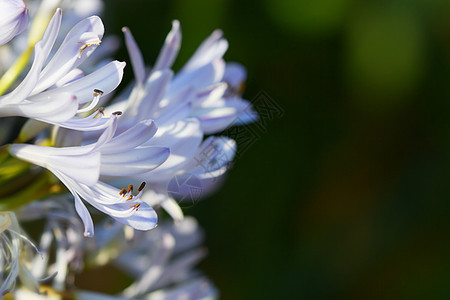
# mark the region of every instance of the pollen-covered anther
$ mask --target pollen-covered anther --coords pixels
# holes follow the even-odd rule
[[[137,204],[130,205],[130,208],[133,208],[134,210],[138,210],[141,204],[139,203],[135,203]]]
[[[87,112],[95,108],[95,107],[98,103],[102,94],[104,92],[98,89],[94,89],[93,96],[94,97],[90,104],[78,110],[77,113],[82,113]]]
[[[133,199],[133,195],[130,195],[127,200],[128,201],[132,200]]]
[[[100,95],[103,95],[103,91],[102,91],[98,89],[94,89],[94,91],[93,96],[96,97]]]
[[[121,188],[123,189],[119,192],[119,195],[122,195],[120,196],[124,195],[125,197],[126,192],[125,188]]]
[[[127,193],[130,193],[131,192],[132,194],[133,190],[133,185],[129,184],[131,185],[128,186]]]

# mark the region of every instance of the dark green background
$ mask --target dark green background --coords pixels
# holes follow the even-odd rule
[[[107,33],[121,35],[120,28],[126,25],[131,29],[143,52],[147,63],[152,64],[174,19],[180,19],[183,33],[182,50],[174,68],[182,66],[200,42],[216,28],[222,28],[230,44],[226,59],[243,63],[249,70],[245,98],[253,100],[262,90],[285,111],[282,117],[264,117],[263,127],[254,124],[244,130],[257,130],[259,138],[237,158],[224,187],[211,198],[185,210],[199,219],[207,234],[206,245],[211,253],[200,266],[219,288],[223,299],[450,299],[450,258],[449,226],[450,204],[450,0],[407,0],[373,1],[341,0],[277,0],[256,1],[222,0],[130,1],[107,1],[104,18]],[[122,49],[115,57],[129,61],[126,52]],[[126,81],[132,76],[128,65]]]

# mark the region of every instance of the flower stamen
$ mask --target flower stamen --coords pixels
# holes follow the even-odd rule
[[[138,187],[138,192],[141,192],[144,188],[146,184],[145,182],[142,182],[139,188]]]
[[[81,58],[81,56],[84,50],[90,46],[96,45],[100,45],[101,41],[102,40],[99,40],[95,41],[88,43],[85,44],[80,47],[80,51],[78,57],[79,58]],[[79,41],[78,43],[84,43],[80,41]]]
[[[130,208],[132,208],[137,211],[139,208],[141,204],[139,203],[135,203],[137,204],[130,205]]]
[[[103,91],[102,91],[98,89],[94,89],[93,97],[94,97],[90,104],[87,107],[83,108],[77,110],[77,113],[81,113],[89,111],[95,107],[98,103],[100,99],[101,95],[103,95]]]
[[[137,195],[133,195],[133,190],[134,188],[132,184],[129,185],[127,189],[123,188],[120,190],[119,195],[125,200],[123,200],[119,202],[126,201],[132,201],[136,203],[131,205],[130,204],[130,208],[134,208],[132,209],[137,211],[141,204],[138,201],[143,192],[143,190],[146,184],[145,182],[142,182],[138,190],[139,191]]]
[[[94,89],[94,93],[93,96],[95,97],[99,95],[103,95],[103,91],[102,91],[98,89]]]

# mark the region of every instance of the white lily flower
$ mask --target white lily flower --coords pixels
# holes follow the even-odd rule
[[[136,83],[128,98],[106,108],[105,111],[124,110],[123,116],[119,121],[119,130],[123,130],[138,121],[152,118],[158,123],[159,129],[154,138],[148,141],[147,145],[163,145],[171,148],[171,153],[167,160],[157,169],[140,175],[140,179],[150,182],[152,189],[144,194],[144,199],[152,205],[161,205],[177,222],[183,218],[183,214],[176,201],[168,191],[168,185],[175,177],[183,174],[194,175],[199,181],[200,194],[208,194],[219,183],[234,155],[235,149],[234,141],[227,139],[209,139],[200,147],[204,134],[219,132],[239,120],[243,123],[255,120],[250,104],[239,97],[247,74],[242,66],[234,63],[227,66],[222,57],[228,46],[227,40],[223,39],[221,31],[216,31],[204,41],[179,73],[174,76],[170,69],[178,53],[181,40],[179,21],[174,21],[154,66],[145,80],[145,68],[141,52],[128,28],[123,29],[128,50],[130,54],[133,69],[136,79]],[[205,155],[206,145],[217,147],[213,151],[222,153],[221,165],[212,167],[211,162],[216,161],[218,154]]]
[[[21,231],[15,215],[9,212],[0,212],[0,280],[0,297],[9,291],[14,299],[42,299],[48,297],[71,297],[79,299],[216,299],[218,294],[213,284],[194,267],[207,253],[200,245],[204,235],[194,218],[185,217],[178,203],[192,194],[188,189],[170,189],[170,185],[191,177],[195,179],[196,197],[208,194],[221,183],[235,155],[236,144],[231,138],[211,136],[205,139],[205,134],[217,133],[232,125],[254,121],[257,117],[248,102],[241,97],[247,72],[241,65],[224,61],[223,56],[229,46],[221,31],[216,31],[203,42],[181,70],[176,73],[171,69],[181,46],[181,31],[179,22],[175,21],[152,68],[146,68],[142,54],[129,29],[123,28],[135,78],[135,84],[122,92],[123,98],[105,109],[95,109],[106,104],[113,91],[122,80],[125,63],[107,59],[114,47],[105,49],[104,28],[100,18],[92,15],[92,9],[100,11],[104,4],[99,0],[50,0],[38,1],[30,0],[29,5],[33,26],[1,50],[0,67],[7,71],[0,81],[0,117],[19,116],[29,118],[15,141],[28,141],[36,144],[12,144],[4,147],[13,157],[4,156],[7,171],[3,183],[13,182],[1,193],[8,197],[4,204],[5,209],[15,209],[28,201],[58,192],[63,185],[70,191],[27,204],[18,211],[20,221],[46,219],[43,232],[39,239],[39,246],[43,251],[24,260],[23,241],[31,243]],[[116,297],[74,288],[74,272],[82,270],[84,262],[91,267],[112,263],[136,280]],[[2,19],[3,8],[0,4],[0,22],[16,23],[18,27],[0,26],[0,41],[10,39],[21,31],[28,11],[18,9],[14,20]],[[95,223],[96,239],[83,239],[94,234],[94,224],[87,203],[112,218]],[[155,231],[158,217],[152,205],[165,209],[176,222],[164,222]],[[29,165],[15,158],[48,169],[56,178],[43,170],[27,173]],[[16,84],[32,53],[34,46],[34,57],[29,69]],[[30,186],[23,190],[16,191],[24,179]],[[0,3],[13,3],[24,4],[21,0],[0,0]],[[36,277],[47,281],[40,291]],[[63,5],[65,15],[63,24],[61,9],[55,10],[58,5]],[[17,277],[20,277],[21,286],[13,292]],[[132,186],[142,182],[136,190]],[[33,5],[39,10],[33,14]],[[57,177],[61,184],[54,183]],[[89,65],[83,64],[89,58]]]
[[[182,213],[177,207],[173,198],[168,195],[167,188],[168,182],[176,176],[182,174],[194,175],[202,182],[200,187],[204,194],[210,192],[224,174],[235,153],[235,142],[229,139],[210,139],[200,146],[203,135],[221,131],[233,124],[256,121],[257,116],[247,101],[240,98],[243,84],[246,78],[246,71],[241,65],[234,63],[226,64],[222,57],[228,46],[227,40],[223,39],[221,31],[216,31],[204,41],[179,73],[173,76],[170,68],[178,52],[181,38],[179,23],[174,21],[172,28],[158,57],[157,61],[145,84],[142,78],[145,72],[142,59],[132,59],[132,65],[137,78],[137,83],[128,100],[126,108],[123,103],[113,104],[114,109],[124,108],[124,124],[145,118],[154,118],[159,125],[160,131],[149,143],[157,143],[171,147],[171,154],[166,162],[159,168],[147,174],[153,188],[144,198],[152,204],[160,204],[168,207],[168,211],[176,220],[180,220]],[[142,57],[128,29],[124,29],[128,48],[131,57]],[[205,155],[206,145],[214,145],[215,151],[222,155],[221,165],[212,166],[210,161],[217,161],[217,154]],[[199,122],[196,128],[187,125],[194,122],[194,116]]]
[[[8,42],[17,35],[21,33],[26,27],[28,23],[28,10],[25,4],[22,0],[0,0],[0,46]]]
[[[100,43],[104,30],[101,20],[95,16],[84,19],[72,28],[57,51],[44,68],[44,64],[48,57],[57,37],[61,22],[61,10],[57,9],[48,26],[41,40],[35,44],[35,54],[33,63],[30,70],[24,79],[16,89],[0,98],[0,116],[22,116],[61,126],[82,130],[90,127],[85,124],[76,127],[76,118],[68,123],[64,123],[73,118],[75,114],[85,111],[78,107],[92,100],[92,94],[94,90],[101,91],[101,94],[107,94],[116,88],[122,79],[125,63],[114,61],[88,75],[82,77],[78,76],[74,77],[72,72],[91,54]],[[61,81],[69,82],[61,87]],[[98,121],[94,120],[94,127],[98,125]]]
[[[155,146],[140,146],[143,142],[152,137],[156,130],[154,123],[150,121],[138,123],[135,127],[115,137],[116,125],[116,114],[109,121],[110,125],[99,138],[96,143],[84,146],[56,148],[25,144],[14,144],[9,147],[9,151],[13,156],[46,168],[59,178],[74,196],[76,211],[82,219],[85,225],[85,236],[92,236],[94,231],[92,220],[88,211],[81,199],[82,198],[99,210],[111,216],[122,223],[141,230],[148,230],[156,226],[157,215],[150,206],[140,200],[144,184],[139,188],[137,197],[132,194],[133,190],[131,184],[127,191],[117,189],[98,180],[101,175],[127,176],[141,173],[158,166],[166,160],[169,153],[168,148]]]

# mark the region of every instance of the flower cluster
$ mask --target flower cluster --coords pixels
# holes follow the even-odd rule
[[[85,267],[113,263],[136,280],[119,297],[155,299],[176,299],[187,294],[189,299],[213,298],[218,294],[208,279],[191,268],[206,252],[198,247],[202,235],[194,218],[185,217],[178,203],[187,197],[201,197],[213,191],[227,171],[236,151],[236,142],[227,137],[214,135],[229,127],[255,121],[257,117],[249,102],[241,98],[246,71],[238,63],[225,63],[223,56],[229,46],[219,30],[213,32],[178,72],[171,70],[182,41],[179,21],[175,21],[153,66],[148,66],[129,28],[122,28],[135,80],[118,95],[114,92],[121,82],[126,63],[108,59],[117,45],[117,38],[103,38],[104,26],[99,16],[90,16],[91,12],[99,13],[103,4],[99,1],[30,1],[28,10],[22,0],[0,0],[0,101],[0,124],[6,133],[0,139],[0,185],[0,232],[2,236],[0,258],[0,295],[12,295],[16,298],[30,299],[45,291],[62,295],[69,290],[80,299],[93,297],[92,292],[78,290],[73,285],[73,276]],[[36,247],[20,226],[37,220],[45,224]],[[179,188],[179,178],[195,178],[195,184],[189,188]],[[159,208],[164,209],[175,222],[164,219],[157,229]],[[100,212],[104,215],[92,218],[91,214]],[[18,277],[21,285],[14,289]],[[46,281],[46,290],[39,285]],[[27,120],[19,123],[16,117]]]

